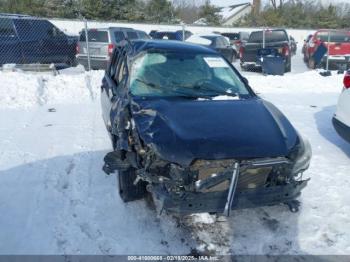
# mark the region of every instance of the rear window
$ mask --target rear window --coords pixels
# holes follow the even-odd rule
[[[131,40],[139,38],[138,37],[136,32],[134,32],[128,31],[127,34],[128,39]]]
[[[330,42],[342,43],[343,42],[350,42],[350,34],[347,32],[331,32],[330,35]],[[317,34],[317,38],[322,41],[324,42],[328,42],[328,32],[321,32]]]
[[[177,33],[171,32],[158,32],[155,34],[155,38],[158,39],[163,39],[174,40],[178,40]]]
[[[101,42],[105,43],[109,42],[108,33],[107,31],[101,31],[93,30],[89,30],[88,33],[88,41],[91,42]],[[80,36],[80,40],[81,42],[85,42],[86,40],[86,36],[85,31],[83,31]]]
[[[12,37],[16,34],[15,33],[12,21],[9,19],[0,19],[0,37]]]
[[[239,33],[223,33],[225,34],[221,34],[226,37],[227,37],[231,40],[239,40],[240,38],[240,37]]]
[[[265,42],[277,42],[288,41],[288,37],[285,31],[279,30],[281,31],[276,30],[272,31],[267,31],[269,30],[265,31]],[[250,36],[248,41],[252,43],[262,43],[263,41],[263,31],[259,31],[255,32],[252,32]]]

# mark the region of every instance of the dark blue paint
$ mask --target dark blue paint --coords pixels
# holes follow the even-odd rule
[[[297,134],[293,127],[281,112],[271,104],[258,98],[242,100],[214,101],[210,100],[202,101],[188,99],[170,98],[161,98],[147,99],[133,98],[132,113],[141,139],[147,144],[151,145],[156,152],[165,160],[187,166],[195,159],[245,159],[271,157],[287,156],[295,145],[297,141]]]
[[[36,18],[28,16],[21,16],[0,14],[0,23],[2,26],[7,25],[7,30],[12,30],[10,31],[0,33],[0,65],[8,63],[16,63],[20,64],[25,63],[42,63],[46,64],[55,63],[75,64],[75,53],[77,38],[68,36],[63,33],[50,22],[48,20]]]

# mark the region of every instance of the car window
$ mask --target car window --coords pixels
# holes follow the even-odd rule
[[[143,39],[150,39],[150,36],[146,34],[146,33],[142,31],[141,31],[136,32],[138,33],[138,38]]]
[[[201,96],[216,96],[224,94],[228,94],[249,95],[249,92],[239,77],[235,72],[223,58],[217,55],[198,54],[171,52],[163,52],[155,53],[153,52],[144,54],[136,59],[131,66],[130,79],[130,90],[133,95],[140,96],[188,96],[192,97]]]
[[[40,35],[33,25],[34,21],[35,20],[25,19],[15,19],[14,22],[20,39],[23,40],[28,40],[33,41],[38,40],[40,39]]]
[[[0,37],[14,37],[16,34],[13,25],[12,21],[9,19],[0,19]]]
[[[97,42],[108,43],[109,41],[108,33],[107,31],[103,31],[92,29],[90,30],[88,30],[88,38],[89,42]],[[85,31],[82,31],[80,36],[80,40],[78,41],[85,42],[86,40],[86,38]]]
[[[126,60],[124,55],[121,55],[118,60],[118,64],[115,75],[114,74],[114,79],[117,85],[119,85],[123,80],[123,79],[127,74]]]
[[[123,32],[121,31],[117,31],[115,32],[114,33],[114,37],[115,35],[116,42],[120,42],[124,40],[125,38],[125,36]]]
[[[322,41],[324,42],[328,42],[328,37],[330,37],[330,42],[342,43],[343,42],[350,42],[350,33],[346,32],[329,32],[331,33],[325,32],[319,32],[316,37],[317,39]]]
[[[130,40],[137,39],[138,38],[137,33],[132,31],[128,31],[127,34],[128,39]]]
[[[288,41],[288,37],[285,31],[281,30],[266,30],[265,33],[265,42],[277,42]],[[250,36],[248,41],[252,43],[262,43],[263,41],[263,31],[255,31],[257,32],[252,32]]]
[[[118,59],[121,53],[120,48],[118,47],[116,47],[113,52],[113,55],[111,61],[109,73],[110,77],[113,79],[116,73],[118,63],[119,59]]]

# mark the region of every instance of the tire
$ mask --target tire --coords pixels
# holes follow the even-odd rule
[[[309,58],[308,63],[308,67],[311,69],[315,69],[316,67],[316,66],[315,62],[313,58]]]
[[[119,194],[123,202],[129,202],[144,198],[145,197],[147,193],[146,188],[147,183],[143,181],[139,181],[135,186],[134,182],[136,178],[136,173],[134,168],[131,168],[126,171],[118,171],[119,189]]]
[[[291,62],[290,62],[286,64],[285,67],[285,73],[291,72]]]

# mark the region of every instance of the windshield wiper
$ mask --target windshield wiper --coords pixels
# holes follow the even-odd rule
[[[164,91],[164,94],[171,94],[183,97],[190,98],[197,98],[212,99],[212,96],[199,94],[194,94],[180,91],[180,90],[172,88],[166,87],[165,88],[159,85],[157,85],[153,83],[145,81],[141,79],[137,78],[135,80],[146,85],[146,86],[156,89]],[[184,87],[179,86],[182,88]]]
[[[193,89],[197,90],[199,90],[197,89],[205,91],[214,92],[216,96],[217,95],[224,95],[228,96],[235,97],[239,96],[238,93],[230,93],[224,90],[219,90],[211,86],[212,87],[210,87],[203,85],[197,85],[193,86]]]

